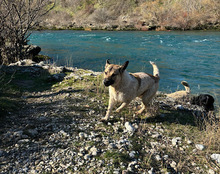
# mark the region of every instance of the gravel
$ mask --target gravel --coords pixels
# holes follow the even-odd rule
[[[12,113],[5,117],[0,126],[0,173],[98,173],[102,174],[111,172],[116,174],[121,173],[178,173],[178,163],[176,160],[185,155],[186,150],[195,147],[200,150],[204,150],[204,145],[196,144],[191,140],[178,137],[173,137],[166,132],[168,132],[162,123],[150,124],[140,121],[136,119],[114,120],[106,124],[100,121],[103,116],[106,107],[105,100],[92,97],[87,94],[77,90],[68,87],[64,89],[55,90],[51,90],[40,92],[24,93],[22,97],[24,101],[23,106],[18,113]],[[170,101],[160,103],[161,108],[167,107],[182,110],[188,107],[181,105],[181,107]],[[196,164],[191,166],[189,161],[187,165],[192,170],[206,173],[210,169],[198,169]],[[211,158],[220,164],[219,154],[212,154]],[[170,155],[166,149],[170,148],[177,156]],[[66,80],[79,75],[74,75],[75,69],[73,71]],[[85,75],[95,76],[99,74],[91,72]],[[82,75],[79,79],[86,76]],[[47,67],[41,63],[41,66]]]

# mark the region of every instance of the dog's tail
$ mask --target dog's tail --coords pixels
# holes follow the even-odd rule
[[[157,66],[154,62],[150,61],[150,63],[153,67],[153,74],[155,77],[159,77],[159,70]]]
[[[191,92],[189,84],[185,81],[182,81],[181,84],[185,87],[185,91],[189,93]]]

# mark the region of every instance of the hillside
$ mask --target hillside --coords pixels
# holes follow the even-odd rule
[[[188,0],[73,0],[57,0],[55,8],[50,12],[40,24],[40,28],[61,29],[96,29],[119,30],[155,30],[176,29],[181,30],[204,29],[220,29],[220,5],[219,0],[198,0],[194,1]]]

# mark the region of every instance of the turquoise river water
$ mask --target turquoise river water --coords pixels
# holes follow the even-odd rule
[[[42,49],[41,54],[50,56],[59,65],[63,65],[72,66],[80,68],[89,69],[96,71],[103,71],[106,59],[110,59],[111,62],[117,64],[122,64],[128,59],[130,62],[127,69],[130,72],[134,72],[143,71],[148,73],[152,73],[152,68],[148,61],[155,61],[159,68],[161,80],[160,83],[160,91],[169,92],[173,92],[177,90],[184,89],[180,83],[183,79],[188,82],[194,94],[207,93],[213,95],[216,99],[216,103],[220,103],[220,32],[203,31],[190,31],[186,32],[170,31],[159,32],[153,31],[148,32],[126,31],[78,31],[64,30],[62,31],[34,31],[30,37],[30,43],[40,46]]]

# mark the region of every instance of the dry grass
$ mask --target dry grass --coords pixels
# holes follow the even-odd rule
[[[204,130],[205,131],[202,131],[200,136],[202,137],[200,141],[205,145],[206,145],[208,151],[213,152],[220,152],[220,121],[214,118],[215,116],[214,117],[213,113],[209,113],[208,118],[204,120],[203,124]],[[217,115],[219,119],[220,114],[219,110],[217,114]]]
[[[162,26],[167,26],[175,28],[179,28],[184,30],[186,29],[190,29],[210,23],[214,23],[219,22],[219,18],[220,6],[218,0],[203,0],[199,1],[183,0],[178,0],[176,1],[172,0],[166,1],[168,0],[156,0],[154,1],[148,1],[144,3],[136,9],[137,14],[138,13],[140,12],[143,17],[143,21],[144,20],[148,21],[149,25],[154,25],[164,27]]]
[[[137,29],[141,28],[144,22],[144,26],[157,26],[159,30],[164,30],[166,26],[166,28],[187,30],[188,29],[199,29],[203,27],[213,26],[220,23],[220,5],[219,0],[201,0],[197,1],[187,0],[150,0],[146,1],[142,0],[110,0],[100,0],[86,1],[74,0],[76,1],[66,0],[64,1],[58,0],[57,5],[47,18],[53,25],[62,25],[62,24],[66,25],[74,21],[78,25],[82,25],[82,26],[90,24],[97,26],[101,24],[105,24],[130,25],[135,25]]]

